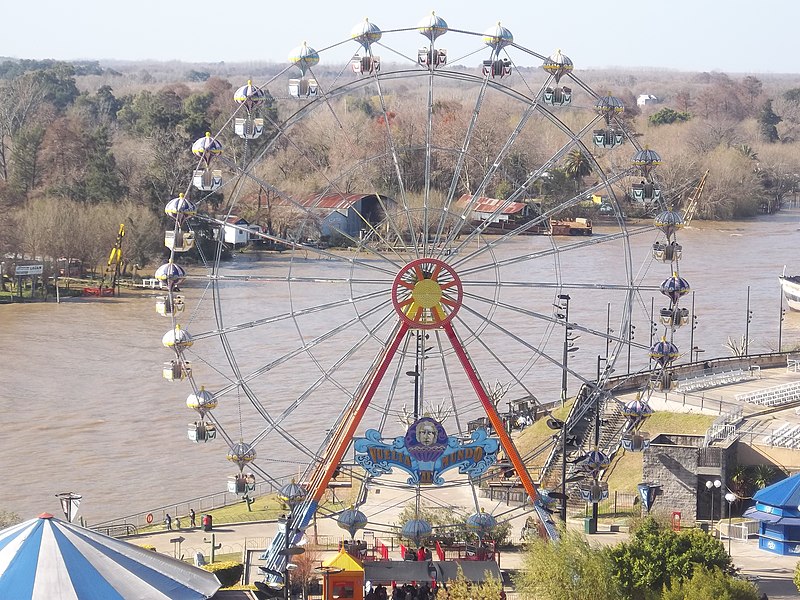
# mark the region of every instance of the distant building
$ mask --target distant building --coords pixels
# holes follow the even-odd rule
[[[362,231],[376,227],[385,220],[387,208],[390,212],[395,205],[395,201],[387,196],[379,196],[375,194],[327,194],[317,195],[303,199],[296,199],[295,203],[305,209],[318,220],[320,235],[324,237],[344,235],[357,239]]]
[[[236,246],[246,245],[250,239],[250,225],[248,221],[237,216],[229,216],[225,221],[223,240],[226,244],[230,244]]]
[[[637,97],[637,105],[641,107],[656,104],[660,102],[659,98],[657,96],[650,94],[642,94]]]

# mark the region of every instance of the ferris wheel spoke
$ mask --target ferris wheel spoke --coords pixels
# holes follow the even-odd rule
[[[357,296],[301,309],[296,309],[292,311],[255,320],[206,332],[200,332],[192,337],[198,340],[226,335],[240,331],[283,322],[327,311],[341,307],[379,299],[390,294],[385,288],[377,291],[364,294]],[[343,324],[343,328],[349,324]]]

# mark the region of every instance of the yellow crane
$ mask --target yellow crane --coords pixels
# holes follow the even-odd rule
[[[83,296],[114,296],[121,270],[123,258],[122,247],[122,243],[125,233],[125,228],[124,224],[120,224],[115,243],[112,247],[102,279],[99,287],[85,287],[83,290]],[[107,279],[110,283],[106,284]]]
[[[706,170],[693,190],[686,200],[685,204],[683,217],[685,225],[688,225],[696,213],[698,202],[704,188],[709,172],[709,170]]]

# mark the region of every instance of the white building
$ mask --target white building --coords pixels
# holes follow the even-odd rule
[[[659,103],[659,98],[651,94],[642,94],[637,97],[637,105],[641,107],[645,106]]]

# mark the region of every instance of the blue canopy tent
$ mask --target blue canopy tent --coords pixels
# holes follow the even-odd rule
[[[55,518],[47,512],[36,518],[0,531],[0,598],[20,600],[68,599],[77,600],[204,600],[214,595],[221,586],[215,575],[181,561]]]
[[[784,555],[800,555],[800,472],[772,485],[766,487],[756,492],[753,498],[756,504],[745,511],[743,516],[759,521],[759,548],[774,553]]]

